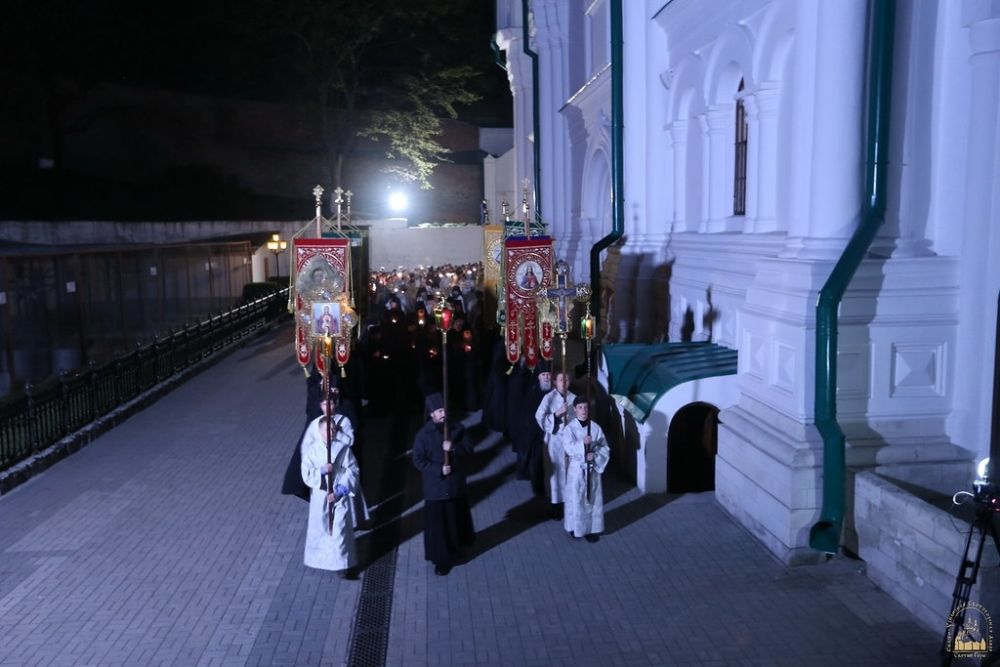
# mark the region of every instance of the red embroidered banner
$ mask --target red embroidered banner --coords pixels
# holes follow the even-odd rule
[[[539,350],[538,301],[552,284],[552,239],[548,237],[534,237],[529,239],[507,239],[504,243],[504,285],[506,296],[506,325],[507,329],[506,344],[507,359],[512,364],[517,362],[523,353],[527,365],[533,369],[540,355],[551,359],[551,343],[546,357],[543,335],[543,349]]]
[[[553,330],[551,323],[544,320],[541,325],[541,356],[547,360],[551,360],[553,356],[553,348],[552,344]]]
[[[316,344],[328,336],[337,342],[330,351],[339,365],[346,365],[350,352],[350,336],[354,321],[349,281],[349,238],[316,239],[298,238],[293,240],[296,276],[295,283],[296,359],[304,368],[313,360],[321,372],[326,372],[322,347]]]

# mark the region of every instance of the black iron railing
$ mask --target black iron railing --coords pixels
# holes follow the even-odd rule
[[[154,386],[248,335],[287,312],[288,287],[274,294],[250,302],[168,334],[100,366],[93,365],[81,372],[60,374],[35,385],[27,384],[23,390],[0,399],[0,470],[6,469],[55,443],[64,437],[116,409]]]

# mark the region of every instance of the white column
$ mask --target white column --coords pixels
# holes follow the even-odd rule
[[[745,213],[743,219],[743,232],[754,232],[754,225],[758,215],[758,202],[759,194],[758,189],[759,179],[758,174],[760,163],[759,159],[760,149],[760,130],[758,117],[759,110],[753,95],[741,93],[747,129],[747,139],[745,175],[746,180],[745,189]]]
[[[940,109],[936,108],[934,89],[942,84],[927,72],[948,72],[946,64],[937,61],[940,55],[933,46],[937,40],[921,38],[940,23],[947,26],[943,9],[935,3],[918,3],[904,2],[897,5],[895,16],[894,64],[892,77],[890,131],[887,176],[886,209],[884,219],[869,250],[870,256],[904,258],[931,256],[930,243],[925,234],[931,202],[936,199],[931,181],[933,169],[943,158],[928,148],[935,134],[934,124],[939,120]]]
[[[977,447],[982,455],[988,448],[993,395],[992,390],[997,299],[1000,288],[1000,269],[996,260],[1000,255],[1000,119],[998,115],[1000,100],[1000,11],[994,3],[966,2],[963,18],[968,27],[971,45],[971,89],[968,120],[956,119],[967,124],[968,149],[965,188],[965,211],[961,226],[963,236],[960,271],[958,342],[956,377],[966,379],[957,381],[955,398],[956,414],[954,439],[967,447]]]
[[[782,256],[805,258],[832,259],[838,257],[856,225],[861,203],[863,158],[862,151],[863,96],[865,84],[866,3],[861,0],[847,0],[835,3],[818,0],[800,0],[797,4],[793,85],[795,93],[792,178],[793,199],[788,244]]]
[[[771,232],[779,230],[776,216],[778,149],[778,107],[780,95],[775,83],[765,83],[745,99],[748,116],[749,143],[748,150],[748,213],[744,228],[745,232]]]
[[[571,189],[568,132],[563,116],[558,112],[569,95],[568,59],[566,55],[569,9],[568,4],[554,0],[535,0],[533,7],[535,35],[534,46],[538,54],[540,82],[539,86],[541,158],[541,182],[538,186],[542,203],[541,215],[554,236],[559,236],[569,220]]]
[[[707,195],[707,223],[705,231],[712,232],[721,232],[736,231],[742,228],[742,220],[734,218],[732,204],[733,200],[734,128],[734,105],[717,105],[710,108],[703,117],[708,149],[708,178],[704,184]]]
[[[697,229],[697,221],[687,221],[687,171],[686,167],[687,155],[687,140],[689,129],[689,120],[681,119],[670,124],[669,129],[673,159],[673,225],[675,231],[686,231],[690,229]]]
[[[648,229],[649,206],[646,177],[654,168],[649,164],[650,146],[650,129],[646,114],[648,93],[648,60],[646,44],[646,15],[641,3],[623,3],[622,9],[623,35],[623,90],[628,92],[628,101],[623,110],[623,151],[624,190],[621,194],[624,201],[624,231],[630,240],[641,241]]]
[[[711,149],[709,136],[710,126],[706,112],[700,114],[696,117],[698,122],[700,131],[701,169],[699,188],[701,206],[699,210],[699,231],[707,232],[710,218],[710,186],[711,172],[710,168],[711,160]],[[690,185],[690,179],[687,184]]]
[[[497,42],[506,53],[508,74],[513,101],[514,131],[514,165],[513,174],[515,187],[519,193],[523,179],[528,178],[533,184],[534,178],[533,161],[533,147],[534,133],[532,108],[532,75],[531,60],[522,52],[522,30],[520,26],[503,27],[498,33]],[[518,194],[518,200],[510,202],[512,215],[520,216],[520,199]]]

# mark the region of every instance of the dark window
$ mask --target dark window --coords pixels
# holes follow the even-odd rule
[[[745,107],[742,98],[738,97],[736,101],[735,114],[735,157],[734,180],[734,194],[733,215],[745,215],[746,209],[747,141],[748,136]],[[744,82],[741,78],[738,89],[741,93],[744,89]]]

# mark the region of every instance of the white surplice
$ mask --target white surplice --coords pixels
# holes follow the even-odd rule
[[[308,525],[304,553],[304,564],[309,567],[326,570],[344,570],[356,565],[356,552],[354,536],[354,497],[360,494],[360,476],[357,461],[351,449],[353,442],[353,429],[349,419],[341,415],[334,415],[334,422],[338,427],[331,444],[331,455],[333,463],[334,489],[339,485],[347,489],[347,494],[333,503],[333,529],[331,534],[326,499],[327,491],[321,488],[329,478],[323,474],[327,463],[326,426],[317,418],[307,427],[301,446],[302,461],[301,468],[303,481],[311,488]]]
[[[567,426],[560,429],[557,437],[569,459],[564,494],[564,528],[576,537],[604,532],[604,515],[602,481],[602,475],[610,459],[610,448],[601,427],[595,422],[590,421],[591,444],[585,449],[595,455],[589,465],[586,460],[584,439],[588,429],[573,417]],[[589,469],[590,497],[588,502],[587,485],[588,467]]]
[[[573,411],[573,403],[576,397],[572,392],[567,392],[565,399],[555,388],[544,395],[535,413],[535,419],[544,434],[545,450],[543,460],[546,486],[548,487],[551,503],[563,503],[566,473],[563,449],[558,437],[553,435],[555,423],[555,411],[565,403],[569,420],[574,420]]]

